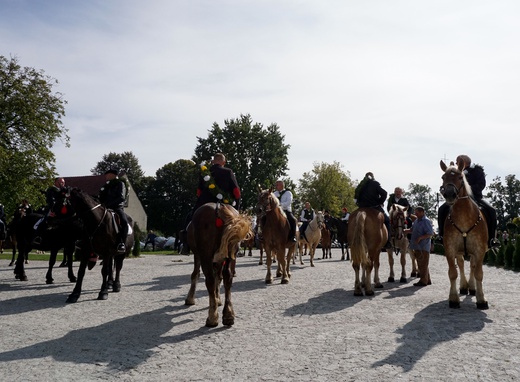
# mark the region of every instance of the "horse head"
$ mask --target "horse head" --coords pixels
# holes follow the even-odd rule
[[[322,211],[318,211],[315,218],[318,225],[318,228],[321,230],[325,223],[325,219]]]
[[[407,207],[395,204],[393,204],[390,209],[390,225],[392,233],[398,241],[404,237],[404,232],[403,232],[406,222],[406,213]]]
[[[441,159],[440,163],[440,167],[444,173],[442,176],[443,184],[440,189],[441,194],[449,205],[453,205],[459,197],[465,197],[472,194],[463,172],[463,162],[458,167],[454,165],[447,166]]]
[[[262,217],[275,208],[279,207],[279,201],[277,197],[272,193],[272,188],[262,190],[259,185],[260,194],[259,192],[257,204],[255,210],[258,217]]]

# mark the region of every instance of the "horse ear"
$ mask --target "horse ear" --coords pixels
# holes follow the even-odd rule
[[[447,167],[443,160],[440,160],[440,166],[442,170],[442,171],[446,171]]]

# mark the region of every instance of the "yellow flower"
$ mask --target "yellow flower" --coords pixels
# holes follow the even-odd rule
[[[228,199],[224,199],[223,201],[225,204],[229,204],[229,200]]]
[[[214,189],[215,188],[215,184],[211,184],[207,187],[210,189]]]
[[[204,165],[202,165],[201,168],[202,171],[206,171],[207,169],[208,168]]]

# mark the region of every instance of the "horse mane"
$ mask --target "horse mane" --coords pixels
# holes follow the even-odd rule
[[[450,166],[446,169],[446,173],[448,171],[460,172],[462,176],[463,180],[463,184],[466,192],[468,196],[473,197],[472,189],[471,188],[467,180],[464,172],[455,165],[450,164]]]

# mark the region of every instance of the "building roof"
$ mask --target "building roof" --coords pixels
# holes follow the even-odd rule
[[[105,184],[106,180],[104,175],[91,175],[88,176],[64,177],[65,183],[66,186],[75,187],[80,189],[86,192],[92,196],[98,196],[101,187]]]

